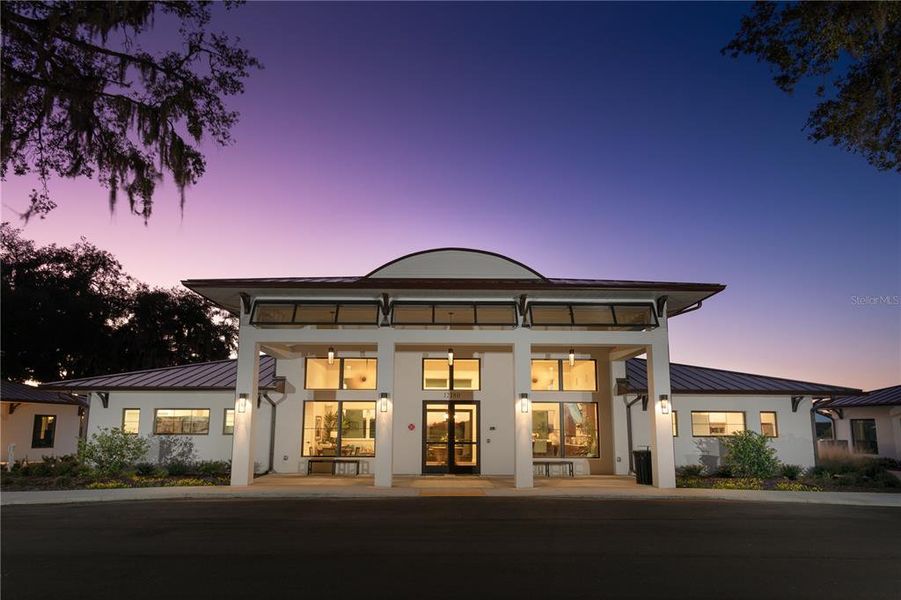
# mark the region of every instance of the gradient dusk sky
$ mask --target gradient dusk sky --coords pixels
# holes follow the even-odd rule
[[[253,3],[218,16],[214,24],[238,36],[267,67],[250,78],[246,93],[230,104],[243,114],[231,148],[208,148],[208,174],[190,191],[182,220],[173,184],[163,186],[147,227],[123,205],[110,217],[106,192],[94,181],[53,181],[51,190],[60,205],[46,220],[29,222],[24,234],[42,243],[70,244],[82,236],[115,254],[133,277],[167,287],[185,278],[363,274],[398,255],[431,247],[462,246],[495,251],[520,260],[549,276],[722,282],[729,287],[698,311],[672,320],[671,345],[673,361],[871,389],[901,383],[901,305],[856,303],[855,296],[901,296],[901,184],[897,173],[879,173],[858,156],[807,141],[802,127],[813,102],[810,87],[787,96],[773,85],[766,66],[721,56],[747,4],[333,4]],[[3,219],[15,222],[34,180],[10,178],[3,184]]]

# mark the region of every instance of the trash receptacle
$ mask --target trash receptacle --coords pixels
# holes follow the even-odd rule
[[[650,448],[642,450],[637,450],[633,451],[634,463],[634,468],[636,476],[636,483],[644,485],[653,485],[651,454]]]

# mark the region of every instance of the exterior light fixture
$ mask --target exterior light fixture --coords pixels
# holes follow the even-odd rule
[[[520,407],[522,413],[529,413],[530,404],[529,395],[526,393],[520,393]]]
[[[328,352],[328,362],[329,366],[334,364],[335,356],[335,351],[333,347],[329,347]]]
[[[663,393],[660,397],[660,406],[661,414],[667,415],[670,414],[670,406],[669,395]]]
[[[575,352],[573,348],[570,348],[569,351],[569,357],[568,355],[569,363],[570,367],[574,366],[575,360]]]
[[[454,357],[454,353],[453,348],[449,348],[447,354],[448,365],[453,367]]]
[[[389,394],[383,391],[380,395],[379,410],[383,413],[388,411],[388,400]]]
[[[249,403],[249,394],[245,393],[240,393],[238,397],[237,406],[237,413],[244,413],[247,411],[247,407]]]

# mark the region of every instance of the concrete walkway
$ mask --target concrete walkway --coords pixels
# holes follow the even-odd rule
[[[258,478],[252,486],[244,487],[215,486],[211,487],[182,487],[16,492],[3,492],[0,496],[0,506],[173,499],[223,499],[230,498],[249,499],[272,498],[364,498],[473,496],[496,497],[524,497],[606,499],[662,499],[685,500],[713,499],[752,502],[777,502],[890,507],[901,508],[901,493],[807,492],[694,489],[662,489],[637,485],[631,477],[604,476],[567,479],[536,479],[533,489],[515,489],[512,477],[430,477],[396,476],[393,488],[375,488],[371,477],[356,478],[285,475],[269,475]]]

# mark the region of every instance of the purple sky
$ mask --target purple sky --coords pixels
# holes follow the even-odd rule
[[[550,276],[725,282],[730,287],[699,311],[672,321],[673,361],[868,388],[901,383],[901,305],[855,303],[854,296],[901,296],[901,189],[897,173],[878,173],[861,158],[806,140],[802,127],[813,101],[806,87],[791,97],[775,89],[764,66],[719,55],[747,6],[734,4],[321,5],[253,3],[217,18],[218,26],[239,35],[267,67],[251,77],[246,94],[231,103],[243,115],[232,148],[208,148],[208,174],[189,193],[183,221],[172,183],[162,186],[148,227],[122,205],[111,219],[105,191],[92,181],[52,181],[52,192],[60,206],[46,220],[29,223],[24,234],[42,243],[72,243],[82,236],[117,255],[131,275],[153,284],[172,285],[187,277],[357,275],[408,252],[439,246],[468,246],[507,254]],[[15,222],[34,180],[10,178],[3,185],[3,219]]]

